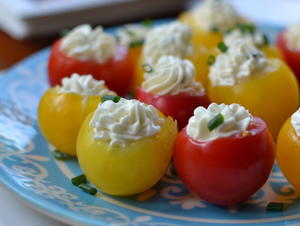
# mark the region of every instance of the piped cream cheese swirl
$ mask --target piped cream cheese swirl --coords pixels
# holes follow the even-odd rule
[[[145,73],[145,80],[142,84],[142,88],[147,92],[159,95],[168,95],[166,94],[175,95],[181,93],[185,93],[193,95],[204,93],[204,89],[201,83],[196,82],[194,77],[195,73],[195,69],[193,64],[188,60],[183,60],[177,57],[171,56],[162,56],[155,65],[151,73]]]
[[[190,27],[182,23],[178,22],[174,22],[162,25],[161,25],[154,28],[148,33],[146,37],[142,55],[144,63],[147,63],[151,65],[155,64],[161,56],[169,55],[176,56],[182,58],[186,58],[192,54],[192,50],[191,37],[192,35]]]
[[[98,106],[89,124],[90,127],[93,128],[94,135],[94,139],[97,139],[109,142],[111,146],[118,146],[125,147],[132,142],[146,138],[154,135],[160,131],[161,125],[166,121],[159,116],[157,111],[154,107],[150,105],[146,105],[136,100],[130,100],[122,99],[116,103],[110,100],[106,101]]]
[[[247,109],[237,104],[232,104],[230,105],[211,103],[207,109],[203,107],[199,107],[194,110],[194,115],[190,119],[188,123],[186,133],[192,138],[198,141],[207,141],[216,139],[222,137],[226,137],[230,136],[239,132],[246,131],[250,122],[253,118]],[[224,122],[217,127],[211,131],[208,128],[208,122],[220,113],[224,118]]]
[[[248,32],[244,33],[239,29],[235,29],[233,30],[224,36],[224,42],[226,45],[230,45],[236,41],[237,40],[243,40],[247,43],[251,45],[253,45],[259,47],[263,46],[265,44],[264,35],[264,34],[259,31],[256,30],[252,33]]]
[[[300,107],[296,112],[292,114],[291,119],[291,123],[298,137],[299,136],[300,138]]]
[[[200,29],[206,32],[210,32],[213,28],[217,28],[219,31],[223,32],[228,29],[233,27],[239,20],[241,20],[237,12],[231,4],[223,0],[206,0],[201,3],[192,10],[192,14],[195,22]]]
[[[128,47],[135,43],[140,43],[141,45],[150,29],[149,27],[143,25],[137,24],[127,24],[118,29],[117,33],[117,37],[120,43],[125,46]]]
[[[298,23],[292,24],[288,26],[287,30],[284,32],[284,36],[287,43],[288,48],[295,51],[300,51],[300,22]]]
[[[64,37],[62,39],[60,46],[61,51],[65,53],[66,55],[74,57],[84,61],[90,60],[94,60],[100,63],[104,63],[110,58],[115,55],[116,51],[117,45],[115,38],[111,35],[103,31],[102,27],[97,27],[93,30],[90,25],[85,24],[76,27],[73,29]]]
[[[254,46],[248,43],[244,40],[234,40],[229,47],[226,53],[219,54],[215,62],[210,68],[209,77],[212,86],[232,86],[238,83],[245,78],[254,75],[266,72],[274,71],[274,66],[270,64],[264,53],[259,50]]]
[[[73,73],[71,77],[67,77],[62,79],[62,86],[59,87],[59,93],[71,93],[78,94],[84,96],[101,96],[109,94],[110,95],[116,95],[116,93],[110,90],[105,86],[105,82],[102,80],[99,81],[94,79],[91,75],[80,75],[76,73]]]

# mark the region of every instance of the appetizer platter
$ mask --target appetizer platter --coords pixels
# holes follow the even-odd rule
[[[2,184],[38,210],[67,223],[90,225],[212,225],[220,224],[231,225],[253,224],[260,225],[296,225],[300,223],[300,164],[299,64],[300,24],[294,24],[285,29],[264,24],[257,25],[238,14],[230,4],[220,0],[208,0],[174,19],[141,22],[104,30],[100,26],[93,28],[89,24],[78,25],[54,43],[51,47],[34,55],[17,65],[0,78],[1,95],[0,100],[0,177]]]

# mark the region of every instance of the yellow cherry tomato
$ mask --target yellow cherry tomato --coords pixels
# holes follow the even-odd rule
[[[297,81],[293,73],[285,63],[278,59],[269,59],[271,63],[279,69],[272,72],[267,72],[266,74],[254,75],[235,85],[231,86],[215,86],[209,85],[208,93],[209,97],[212,102],[229,104],[234,103],[239,103],[248,109],[254,115],[260,117],[265,120],[275,140],[282,125],[285,121],[298,107],[299,91]]]
[[[139,68],[137,67],[141,67],[140,64],[140,58],[142,50],[142,46],[137,46],[135,47],[129,48],[129,55],[132,60],[135,70],[134,77],[131,88],[132,93],[133,92],[135,92],[136,87],[140,85],[141,81],[140,82],[139,71],[135,69]]]
[[[276,58],[283,59],[283,58],[279,50],[276,46],[271,45],[267,45],[260,48],[260,50],[265,54],[267,58]]]
[[[94,111],[101,100],[100,96],[90,96],[84,99],[84,97],[78,94],[68,93],[59,93],[57,88],[53,88],[46,91],[41,100],[39,104],[38,111],[38,121],[40,129],[42,133],[49,142],[54,146],[61,151],[74,156],[76,155],[76,141],[78,132],[82,123],[84,119],[90,112]]]
[[[282,172],[291,184],[300,192],[300,137],[298,137],[291,123],[290,117],[285,123],[280,131],[277,141],[276,154],[277,161]]]
[[[102,191],[111,195],[117,195],[122,196],[136,194],[145,191],[155,185],[165,172],[172,156],[173,144],[178,133],[177,124],[169,117],[168,117],[158,133],[152,136],[140,140],[134,141],[125,147],[112,147],[107,141],[95,140],[93,137],[93,129],[89,125],[93,112],[85,120],[79,132],[77,143],[77,154],[79,163],[81,168],[89,180]]]
[[[207,32],[202,30],[197,26],[197,22],[195,21],[195,17],[189,12],[184,12],[179,16],[179,20],[184,23],[190,26],[192,30],[192,43],[196,46],[203,46],[207,48],[208,49],[215,48],[218,43],[222,41],[222,36],[220,33],[216,32]]]

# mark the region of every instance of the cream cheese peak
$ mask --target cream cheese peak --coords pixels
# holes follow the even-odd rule
[[[247,109],[238,104],[232,104],[230,105],[211,103],[207,109],[203,107],[199,107],[194,110],[194,115],[190,119],[188,123],[186,131],[189,136],[194,139],[201,142],[204,141],[214,140],[223,137],[227,137],[235,134],[241,132],[246,131],[253,117],[251,115]],[[213,118],[220,113],[224,117],[224,122],[210,132],[208,125],[209,121],[213,119]]]
[[[211,31],[213,28],[217,28],[219,31],[223,32],[228,29],[233,27],[240,19],[240,18],[237,12],[231,4],[223,0],[205,0],[196,7],[192,10],[193,17],[195,22],[200,29],[207,32]]]
[[[171,56],[162,56],[155,65],[151,73],[144,73],[145,80],[142,84],[142,88],[147,92],[159,95],[175,95],[181,93],[185,93],[193,95],[201,94],[205,91],[201,83],[195,81],[195,69],[193,64],[188,60],[183,60],[177,57]]]
[[[109,142],[111,146],[119,146],[124,147],[128,146],[132,142],[146,138],[154,135],[160,131],[161,125],[166,121],[158,115],[158,111],[154,107],[150,105],[146,105],[136,100],[130,100],[122,99],[116,103],[110,100],[106,101],[98,106],[89,124],[89,125],[93,130],[94,139],[97,139]]]
[[[192,50],[191,37],[192,36],[191,29],[188,25],[176,21],[174,22],[158,26],[152,29],[147,35],[144,46],[142,55],[144,63],[149,63],[147,64],[154,65],[157,61],[162,56],[170,55],[182,58],[186,58],[192,54]]]
[[[111,35],[104,32],[102,27],[96,27],[94,30],[90,25],[84,24],[85,25],[80,25],[71,30],[66,36],[62,38],[60,45],[60,50],[66,54],[66,55],[74,57],[79,59],[83,61],[94,60],[100,63],[105,63],[109,59],[115,55],[117,47],[116,39]]]
[[[248,32],[244,33],[239,29],[234,29],[234,30],[224,36],[224,42],[226,45],[230,45],[237,40],[241,39],[250,44],[250,45],[254,45],[258,47],[260,47],[264,45],[265,44],[264,35],[264,34],[259,31],[256,30],[252,33]]]
[[[298,137],[300,137],[300,107],[291,117],[291,123]]]
[[[126,24],[117,31],[117,35],[119,42],[123,45],[127,47],[130,47],[131,44],[136,43],[142,43],[150,29],[150,28],[143,25],[137,24]]]
[[[296,51],[300,51],[300,22],[298,23],[292,24],[288,26],[287,30],[284,32],[284,36],[287,43],[287,47],[292,50]]]
[[[101,96],[109,94],[112,95],[116,95],[116,93],[110,90],[105,86],[105,82],[102,80],[99,81],[94,79],[91,75],[81,75],[74,73],[73,73],[71,77],[67,77],[62,79],[62,86],[59,87],[59,93],[71,93],[78,94],[84,96]]]
[[[216,59],[215,63],[210,67],[209,78],[212,86],[232,86],[238,83],[242,80],[250,76],[266,72],[272,71],[275,69],[270,64],[264,53],[257,49],[255,46],[248,43],[244,40],[234,40],[228,48],[226,52],[219,55]]]

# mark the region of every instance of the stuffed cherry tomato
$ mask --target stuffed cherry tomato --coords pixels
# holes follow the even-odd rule
[[[117,45],[114,37],[104,32],[101,27],[95,28],[94,30],[88,25],[82,25],[75,28],[64,37],[54,43],[50,54],[48,68],[49,81],[52,86],[59,85],[64,77],[69,77],[72,73],[87,74],[91,74],[96,80],[104,80],[109,88],[115,91],[120,95],[124,95],[128,91],[133,79],[133,64],[128,53],[128,49],[121,45]]]
[[[300,79],[300,63],[299,65],[300,59],[300,23],[297,24],[293,24],[289,26],[286,30],[280,33],[277,39],[277,45],[281,51],[283,55],[286,62],[294,72],[297,77],[299,83]]]
[[[117,38],[120,44],[127,47],[129,52],[129,55],[132,60],[134,68],[138,67],[139,61],[141,55],[143,43],[145,38],[151,27],[151,23],[152,22],[148,23],[145,22],[144,24],[127,24],[121,27],[117,32]],[[132,85],[132,90],[135,91],[135,88],[139,82],[138,83],[137,75],[135,75],[134,78]]]
[[[192,115],[195,108],[199,106],[208,106],[210,102],[201,83],[196,82],[194,78],[194,72],[195,70],[193,65],[190,61],[181,59],[173,56],[162,56],[158,61],[153,68],[148,68],[148,73],[145,73],[145,80],[142,84],[141,88],[138,88],[136,96],[138,100],[147,104],[150,104],[154,106],[164,114],[172,117],[177,121],[179,129],[183,128],[187,124],[188,120]]]
[[[279,134],[277,141],[276,153],[277,161],[282,172],[291,184],[300,192],[300,163],[299,165],[300,159],[300,110],[298,109],[285,123],[282,128]]]
[[[74,74],[69,78],[62,79],[62,86],[57,86],[46,91],[39,104],[38,111],[38,121],[41,132],[49,142],[61,151],[71,155],[76,155],[76,140],[79,129],[84,119],[88,114],[96,109],[101,100],[101,96],[108,94],[116,94],[108,89],[104,86],[104,81],[97,81],[93,79],[91,75],[87,76],[79,76],[78,74]]]
[[[200,81],[204,86],[207,85],[208,67],[207,62],[207,58],[210,54],[206,48],[201,48],[193,45],[191,41],[192,36],[190,27],[177,21],[170,23],[161,25],[156,27],[149,32],[146,37],[142,52],[141,58],[140,58],[136,68],[137,80],[137,84],[139,87],[144,80],[143,64],[154,66],[161,56],[174,56],[192,61],[195,67],[195,77],[196,81]]]
[[[231,104],[229,103],[238,103],[244,106],[257,116],[265,120],[274,138],[276,138],[281,127],[285,120],[298,108],[299,90],[296,78],[290,69],[279,59],[272,58],[268,59],[263,53],[253,46],[243,40],[237,40],[227,47],[225,51],[216,58],[216,62],[211,66],[209,75],[210,83],[208,91],[209,97],[212,102]]]
[[[254,25],[250,24],[237,24],[236,28],[230,29],[224,33],[224,43],[230,47],[231,43],[239,39],[243,39],[246,42],[255,46],[259,49],[269,58],[279,58],[281,59],[282,57],[279,50],[276,46],[270,45],[268,37],[257,29]]]
[[[99,105],[96,111],[88,116],[82,125],[77,140],[77,153],[80,166],[87,177],[92,183],[104,192],[113,195],[118,195],[122,196],[136,194],[144,191],[152,187],[164,174],[171,160],[173,147],[174,142],[178,133],[176,124],[170,117],[166,118],[152,106],[144,104],[136,100],[129,100],[121,99],[119,102],[107,101]]]
[[[213,103],[207,109],[200,107],[196,109],[186,128],[181,131],[176,139],[174,151],[174,161],[176,170],[183,182],[191,192],[197,195],[202,199],[214,204],[221,205],[232,205],[246,200],[265,184],[268,178],[274,162],[275,154],[275,146],[271,135],[264,121],[256,117],[252,117],[248,111],[243,107],[237,104],[225,105],[224,104],[218,105]]]
[[[213,49],[222,39],[221,33],[233,27],[238,23],[245,21],[237,12],[232,5],[225,1],[213,0],[207,0],[197,6],[193,9],[189,11],[183,13],[179,18],[180,21],[187,24],[192,28],[193,32],[193,43],[197,46],[201,45],[209,49]]]

